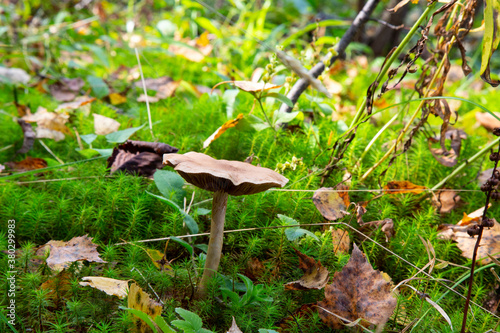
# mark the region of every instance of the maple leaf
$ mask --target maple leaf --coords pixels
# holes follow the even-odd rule
[[[297,281],[292,282],[285,284],[285,290],[300,290],[317,289],[321,289],[328,283],[329,273],[325,267],[321,265],[320,261],[317,262],[312,258],[306,255],[295,249],[294,249],[299,257],[299,268],[304,271],[304,275]]]
[[[325,300],[318,302],[319,308],[319,315],[325,324],[334,329],[340,329],[344,326],[340,319],[328,313],[331,312],[352,322],[361,319],[362,325],[376,324],[374,325],[384,324],[392,314],[397,304],[397,300],[391,291],[392,284],[385,279],[380,271],[374,270],[358,247],[354,244],[350,260],[343,268],[340,272],[336,272],[333,278],[332,284],[326,286],[325,291]]]
[[[86,260],[86,261],[103,263],[107,262],[99,258],[99,254],[96,249],[98,245],[92,243],[92,237],[85,236],[75,237],[68,242],[51,240],[36,251],[36,255],[41,256],[45,253],[46,249],[50,249],[50,254],[46,261],[48,266],[53,270],[60,271],[68,267],[73,262]]]

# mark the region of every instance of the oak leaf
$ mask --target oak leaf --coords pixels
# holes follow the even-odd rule
[[[317,289],[321,289],[328,283],[329,273],[325,267],[321,265],[320,261],[317,261],[295,249],[295,251],[299,257],[299,268],[304,271],[304,275],[297,281],[292,282],[285,284],[285,290],[300,290]]]
[[[327,310],[319,309],[319,315],[325,324],[334,329],[340,329],[344,326],[340,319],[328,313],[327,311],[334,313],[352,322],[361,319],[361,324],[365,326],[372,324],[378,325],[385,323],[392,314],[397,304],[397,300],[391,291],[392,284],[384,278],[383,274],[379,270],[374,270],[358,247],[354,244],[353,251],[349,261],[340,272],[336,272],[333,278],[332,284],[326,286],[325,291],[325,300],[317,303],[319,306]]]

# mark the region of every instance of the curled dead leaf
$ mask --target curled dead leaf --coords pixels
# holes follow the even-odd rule
[[[460,153],[461,145],[461,140],[468,138],[464,131],[453,129],[455,130],[450,130],[445,133],[445,140],[451,140],[451,149],[448,151],[444,145],[445,141],[443,140],[440,148],[432,148],[432,143],[439,143],[441,139],[438,139],[431,137],[428,138],[428,146],[434,158],[441,164],[448,167],[451,167],[457,164]]]
[[[349,262],[340,272],[336,272],[333,278],[332,284],[326,286],[325,291],[325,300],[317,303],[319,306],[352,322],[361,319],[361,324],[367,327],[370,323],[377,325],[385,323],[392,314],[397,304],[397,300],[391,290],[392,284],[386,280],[381,272],[373,269],[355,243]],[[323,322],[333,329],[339,329],[344,328],[341,320],[322,309],[318,309],[319,315]]]
[[[433,195],[432,201],[434,205],[438,210],[442,214],[451,212],[460,202],[461,199],[457,192],[452,190],[445,190]]]
[[[285,284],[285,290],[300,290],[317,289],[321,289],[328,283],[329,273],[325,267],[321,265],[320,261],[316,261],[312,258],[306,255],[295,249],[295,251],[299,258],[299,268],[304,271],[304,275],[297,281],[292,282]]]
[[[89,286],[96,289],[103,291],[107,294],[112,296],[116,296],[122,299],[126,297],[128,292],[128,284],[129,280],[120,280],[109,278],[93,276],[82,277],[82,282],[78,282],[82,286]]]
[[[490,131],[497,127],[500,127],[500,121],[487,112],[476,112],[475,116],[478,123],[486,129]],[[500,112],[494,112],[495,115],[500,118]]]
[[[231,83],[241,90],[245,91],[246,92],[255,93],[263,91],[267,91],[273,89],[279,88],[283,85],[276,85],[268,83],[261,82],[243,81],[224,81],[217,84],[212,88],[212,93],[216,87],[223,84],[227,83]]]
[[[113,119],[94,113],[93,115],[94,117],[94,126],[95,134],[100,135],[106,135],[115,132],[119,129],[120,125],[121,124],[117,121]]]
[[[68,102],[74,99],[77,95],[79,91],[85,84],[83,79],[79,78],[70,79],[66,78],[62,78],[62,79],[53,84],[49,86],[50,93],[56,100],[64,102]]]
[[[228,129],[236,126],[243,117],[243,114],[240,113],[235,119],[232,119],[226,122],[221,126],[208,138],[204,141],[203,145],[203,149],[205,149],[214,141],[218,138]]]

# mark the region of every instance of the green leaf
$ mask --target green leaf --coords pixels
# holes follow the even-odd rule
[[[200,231],[199,230],[198,226],[195,220],[173,201],[164,197],[156,195],[147,191],[146,192],[146,193],[166,203],[175,210],[182,215],[183,215],[184,221],[186,225],[192,234],[196,234]]]
[[[155,316],[155,321],[156,325],[160,328],[163,333],[176,333],[176,331],[171,328],[165,321],[161,315],[160,315],[156,317]]]
[[[110,66],[109,58],[107,52],[101,47],[97,45],[88,44],[84,45],[91,51],[92,51],[99,60],[100,61],[102,65],[109,68]]]
[[[92,149],[96,151],[103,157],[111,156],[112,154],[113,149],[100,149],[94,148]]]
[[[185,195],[185,191],[183,190],[184,180],[181,176],[174,172],[166,170],[157,170],[154,175],[154,180],[157,187],[164,197],[172,199],[178,203],[180,203],[182,199]]]
[[[95,96],[96,97],[100,99],[108,95],[109,95],[109,88],[105,82],[100,78],[90,75],[88,76],[87,77],[87,81],[90,85]]]
[[[170,239],[178,243],[182,246],[186,248],[188,250],[191,255],[193,255],[193,248],[190,244],[183,240],[179,238],[172,236],[171,235]]]
[[[95,134],[91,133],[93,134],[81,135],[80,138],[84,141],[90,146],[92,143],[98,136],[99,135]]]
[[[293,120],[299,113],[299,111],[294,111],[296,112],[277,112],[275,113],[276,123],[287,123]]]
[[[240,90],[238,89],[227,89],[229,90],[225,90],[222,96],[222,99],[226,105],[226,114],[228,118],[232,118],[233,116],[235,100]]]
[[[75,148],[76,151],[80,154],[86,158],[90,158],[100,154],[99,152],[94,149],[86,149],[80,150],[79,148]]]
[[[296,227],[298,228],[288,228],[285,230],[285,234],[287,237],[289,241],[294,241],[299,238],[305,235],[307,235],[313,238],[319,242],[319,238],[311,232],[307,230],[300,228]]]
[[[196,210],[196,214],[199,215],[206,215],[211,213],[211,210],[203,208],[197,208]]]
[[[145,313],[139,310],[125,307],[121,306],[118,307],[121,309],[126,310],[142,320],[143,321],[151,328],[153,332],[158,333],[159,333],[154,324],[151,318]]]
[[[490,64],[491,58],[500,43],[500,2],[497,0],[486,0],[484,8],[484,19],[485,29],[483,37],[483,46],[480,73],[482,79],[495,87],[499,85],[500,81],[490,79]]]
[[[122,143],[129,139],[130,135],[131,136],[136,132],[141,129],[146,125],[144,123],[144,125],[137,127],[129,128],[124,130],[118,131],[108,134],[105,136],[108,142],[113,143]]]
[[[202,328],[202,321],[200,317],[197,314],[187,310],[180,308],[176,308],[175,310],[185,321],[190,323],[195,331],[197,331]]]
[[[289,98],[282,94],[276,92],[273,92],[266,94],[262,97],[268,97],[277,99],[282,102],[286,104],[288,106],[293,108],[294,104],[293,103]]]
[[[208,19],[204,17],[197,17],[195,20],[196,23],[206,30],[215,35],[219,38],[223,38],[222,32]]]

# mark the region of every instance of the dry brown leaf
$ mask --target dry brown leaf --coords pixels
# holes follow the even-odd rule
[[[180,81],[175,81],[169,77],[165,76],[163,77],[152,79],[150,78],[143,80],[147,90],[152,90],[157,92],[155,96],[148,96],[148,100],[150,103],[154,103],[172,96],[180,84]],[[141,102],[145,102],[147,97],[143,94],[141,94],[136,101]],[[134,86],[142,89],[143,85],[142,80],[134,82]]]
[[[99,254],[96,249],[98,245],[92,243],[92,237],[85,236],[75,237],[68,242],[51,240],[49,242],[37,249],[36,255],[43,256],[47,248],[50,250],[50,254],[46,261],[48,266],[53,270],[60,271],[69,267],[72,262],[85,260],[86,261],[104,263],[106,262],[99,257]]]
[[[409,193],[419,194],[423,192],[424,189],[428,189],[424,186],[416,185],[408,181],[391,181],[387,183],[387,184],[384,188],[384,192],[388,194],[392,194]]]
[[[100,135],[106,135],[115,132],[119,129],[120,125],[121,124],[117,121],[113,119],[94,113],[93,115],[94,117],[94,126],[95,134]]]
[[[53,139],[57,141],[64,139],[65,135],[70,133],[69,128],[65,124],[69,119],[69,115],[65,113],[61,113],[49,112],[43,107],[39,106],[35,114],[29,114],[22,117],[23,120],[30,123],[37,122],[36,134],[36,138],[48,138]]]
[[[316,207],[320,212],[325,219],[329,220],[334,221],[345,216],[346,215],[351,214],[346,210],[350,204],[349,196],[347,191],[349,187],[345,185],[339,185],[335,188],[321,188],[316,191],[313,196],[313,201]]]
[[[367,222],[360,224],[360,231],[363,231],[370,228],[377,227],[381,227],[381,231],[385,234],[386,238],[386,242],[390,242],[388,241],[393,237],[395,233],[393,220],[389,218],[386,219],[368,222]]]
[[[209,42],[209,35],[207,30],[194,40],[189,40],[185,41],[187,45],[195,48],[196,50],[180,45],[174,44],[170,44],[168,50],[176,55],[181,56],[191,61],[196,62],[200,62],[213,51],[213,46]]]
[[[300,290],[317,289],[321,289],[328,283],[329,273],[325,267],[321,265],[320,261],[316,262],[313,258],[303,254],[299,251],[295,249],[295,251],[299,257],[299,268],[304,271],[304,275],[297,281],[292,282],[285,284],[285,290]]]
[[[438,210],[441,214],[450,212],[459,204],[461,199],[457,192],[452,190],[444,190],[446,191],[441,191],[433,196],[432,201],[434,205]]]
[[[78,282],[82,286],[89,286],[96,289],[103,291],[107,294],[112,296],[116,296],[123,299],[127,296],[128,290],[128,282],[131,280],[120,280],[109,278],[92,276],[88,276],[81,279],[85,282]]]
[[[205,149],[214,141],[218,138],[228,129],[236,126],[243,117],[243,114],[240,113],[235,119],[232,119],[226,122],[221,126],[208,138],[204,141],[203,145],[203,149]]]
[[[247,262],[247,266],[245,271],[245,275],[254,281],[259,279],[263,274],[265,270],[265,268],[262,262],[257,258],[250,258]]]
[[[381,272],[373,269],[355,243],[349,262],[340,272],[335,273],[332,283],[325,288],[325,300],[317,303],[318,305],[350,321],[355,321],[359,318],[362,318],[361,324],[368,326],[371,323],[377,325],[385,323],[392,314],[398,302],[391,291],[392,284],[386,280]],[[325,324],[334,329],[339,329],[343,328],[341,321],[326,311],[319,309],[319,315]]]
[[[432,143],[439,143],[441,139],[430,137],[428,139],[428,146],[434,158],[441,164],[445,166],[450,167],[454,166],[457,164],[460,153],[461,145],[461,140],[468,138],[465,132],[461,130],[450,130],[445,133],[445,140],[451,140],[451,149],[449,152],[446,148],[442,146],[438,148],[432,148]]]
[[[47,295],[48,298],[51,299],[57,309],[64,300],[68,294],[70,290],[71,284],[71,274],[66,270],[62,270],[64,271],[59,272],[56,276],[51,278],[45,282],[40,286],[41,289],[49,291]]]
[[[479,124],[488,130],[492,130],[497,127],[500,127],[500,121],[487,112],[481,113],[483,112],[476,112],[475,116]],[[494,114],[498,117],[500,117],[500,113],[498,112],[494,112]]]
[[[97,99],[92,97],[86,96],[78,96],[73,102],[69,102],[61,104],[54,111],[58,112],[62,110],[72,110],[80,108],[91,103]]]
[[[64,102],[68,102],[74,99],[77,95],[80,89],[84,86],[84,82],[82,78],[78,78],[70,79],[64,78],[59,81],[49,86],[50,93],[56,100]]]
[[[45,168],[49,165],[47,163],[44,159],[29,157],[29,155],[26,159],[19,162],[8,162],[4,164],[11,169],[12,169],[17,172],[21,172]]]
[[[340,83],[332,79],[328,76],[325,76],[323,80],[323,83],[326,88],[331,95],[338,95],[342,93],[343,87]]]
[[[159,303],[151,299],[149,295],[145,292],[135,283],[130,286],[130,290],[128,296],[128,308],[136,309],[143,312],[149,316],[154,322],[155,317],[161,315],[162,309],[162,305]],[[143,322],[139,317],[134,316],[134,323],[132,332],[138,332],[142,333],[151,332],[151,330],[147,323]]]
[[[243,333],[239,328],[237,325],[234,317],[232,317],[232,324],[227,333]]]
[[[477,263],[481,265],[487,264],[492,262],[492,260],[489,256],[498,259],[500,258],[500,225],[495,219],[493,228],[484,228],[483,233],[477,255]],[[478,237],[470,237],[467,231],[468,227],[464,226],[458,228],[448,227],[439,232],[438,238],[443,239],[451,239],[457,242],[457,246],[462,250],[462,256],[472,259],[473,251]],[[478,222],[474,222],[469,225],[476,225]]]
[[[485,207],[483,205],[483,207],[469,214],[468,214],[464,212],[464,218],[460,220],[457,224],[457,225],[461,226],[465,226],[470,224],[472,222],[477,222],[482,216],[484,212]],[[491,207],[491,203],[489,203],[488,207]]]
[[[346,254],[349,252],[350,246],[350,241],[349,234],[346,230],[338,229],[331,228],[332,239],[334,252],[336,255],[341,254]]]

